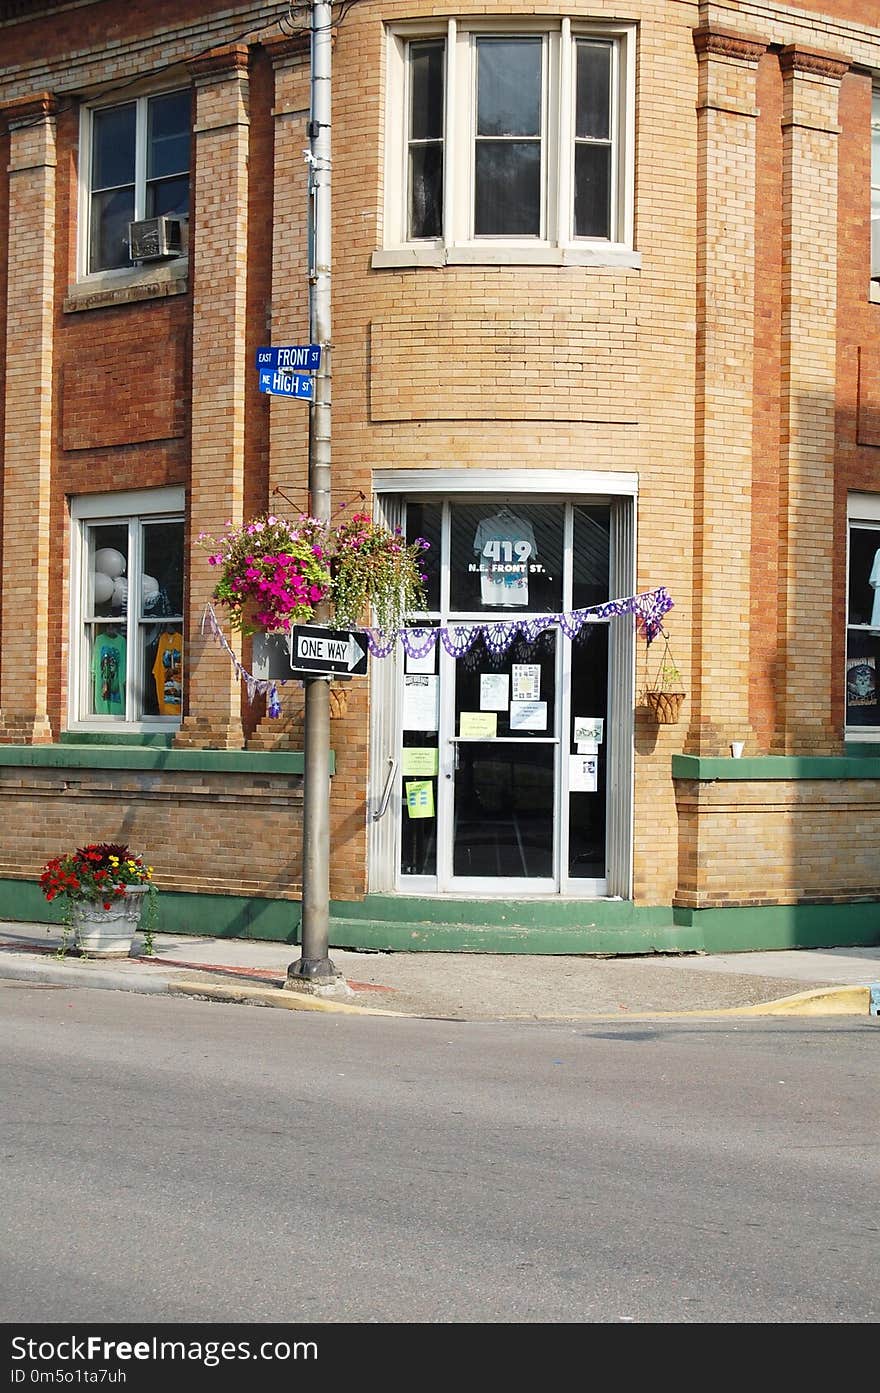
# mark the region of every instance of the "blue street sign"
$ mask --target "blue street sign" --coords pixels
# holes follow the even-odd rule
[[[287,346],[259,347],[256,352],[256,368],[261,369],[284,369],[302,372],[316,371],[320,367],[321,349],[319,345],[294,345]]]
[[[259,374],[259,390],[264,393],[305,399],[310,401],[314,399],[314,378],[310,376],[284,371],[262,369]]]

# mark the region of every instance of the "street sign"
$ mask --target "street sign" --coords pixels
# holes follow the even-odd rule
[[[290,633],[290,665],[293,670],[308,674],[341,674],[351,676],[365,675],[367,670],[367,646],[361,635],[348,631],[327,629],[310,626],[295,626]]]
[[[261,369],[259,375],[259,388],[261,392],[273,395],[295,397],[312,401],[314,397],[314,377],[283,370]]]
[[[320,367],[321,349],[319,345],[295,345],[291,346],[281,346],[261,347],[256,350],[256,367],[260,369],[269,368],[305,372],[315,371]]]

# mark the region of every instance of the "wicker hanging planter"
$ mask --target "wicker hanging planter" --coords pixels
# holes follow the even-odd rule
[[[347,712],[349,692],[346,686],[339,685],[337,686],[331,685],[329,689],[329,709],[330,719],[339,719],[344,717]]]
[[[648,690],[645,694],[646,703],[657,724],[674,724],[678,721],[682,705],[687,694],[681,691]]]
[[[679,719],[682,705],[687,695],[681,684],[681,674],[672,657],[669,645],[668,635],[663,630],[664,648],[656,674],[652,683],[646,687],[644,695],[646,705],[657,724],[675,724]]]

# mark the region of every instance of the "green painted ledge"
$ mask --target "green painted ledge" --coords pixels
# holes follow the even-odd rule
[[[849,754],[837,757],[777,756],[744,757],[737,759],[730,757],[702,757],[675,753],[672,757],[672,778],[700,781],[726,781],[741,780],[760,781],[783,780],[789,781],[826,779],[837,780],[860,779],[880,779],[880,756],[862,757]]]
[[[177,771],[301,775],[303,771],[303,755],[302,751],[272,752],[240,750],[179,749],[152,746],[92,745],[77,745],[65,742],[51,745],[0,745],[0,767],[36,767],[123,770],[173,770]],[[330,751],[330,772],[335,773],[335,757]]]
[[[656,953],[724,953],[782,949],[880,945],[880,900],[846,904],[716,908],[696,911],[658,906],[638,907],[626,901],[464,901],[373,895],[360,902],[334,902],[331,907],[330,947],[369,951],[424,951],[535,955],[646,955]],[[300,942],[300,902],[161,891],[157,902],[159,932],[284,943],[293,946]],[[36,882],[0,879],[0,920],[60,923],[61,908],[46,903]]]

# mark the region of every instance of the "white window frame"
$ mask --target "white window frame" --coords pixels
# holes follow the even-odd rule
[[[85,620],[83,599],[87,593],[88,548],[86,544],[86,530],[90,525],[129,524],[130,535],[138,533],[140,521],[164,521],[185,522],[185,492],[183,488],[166,487],[153,489],[76,496],[70,500],[71,536],[70,569],[70,608],[67,730],[72,731],[106,733],[159,733],[178,730],[182,719],[176,716],[151,715],[133,719],[135,693],[142,690],[141,654],[136,638],[138,626],[138,606],[129,604],[125,618],[129,659],[126,676],[126,718],[87,714],[90,673],[83,640]],[[143,569],[138,547],[134,544],[128,557],[128,571],[139,575]],[[185,625],[182,619],[179,624],[182,633]]]
[[[129,266],[101,269],[91,272],[89,268],[91,230],[93,119],[95,113],[130,104],[136,104],[135,173],[135,203],[134,220],[145,218],[147,131],[147,106],[149,99],[185,91],[192,93],[191,84],[177,82],[170,86],[140,85],[122,97],[118,92],[113,100],[96,100],[82,106],[80,114],[77,264],[77,280],[93,282],[143,275],[143,266],[136,261]],[[183,254],[165,264],[169,266],[187,265],[187,254]],[[189,172],[191,196],[193,171],[191,162]],[[156,267],[151,264],[150,270],[155,273]]]
[[[522,264],[601,264],[639,268],[642,259],[633,246],[636,25],[612,21],[605,23],[523,17],[516,19],[477,19],[399,23],[387,28],[384,199],[384,246],[372,256],[375,268],[422,265],[501,263]],[[473,236],[473,158],[475,115],[476,39],[495,36],[544,38],[544,128],[542,132],[542,229],[539,238]],[[612,44],[612,141],[611,236],[606,239],[573,236],[573,213],[575,44],[579,38],[605,39]],[[445,37],[443,235],[436,239],[408,239],[408,45],[413,41]]]

